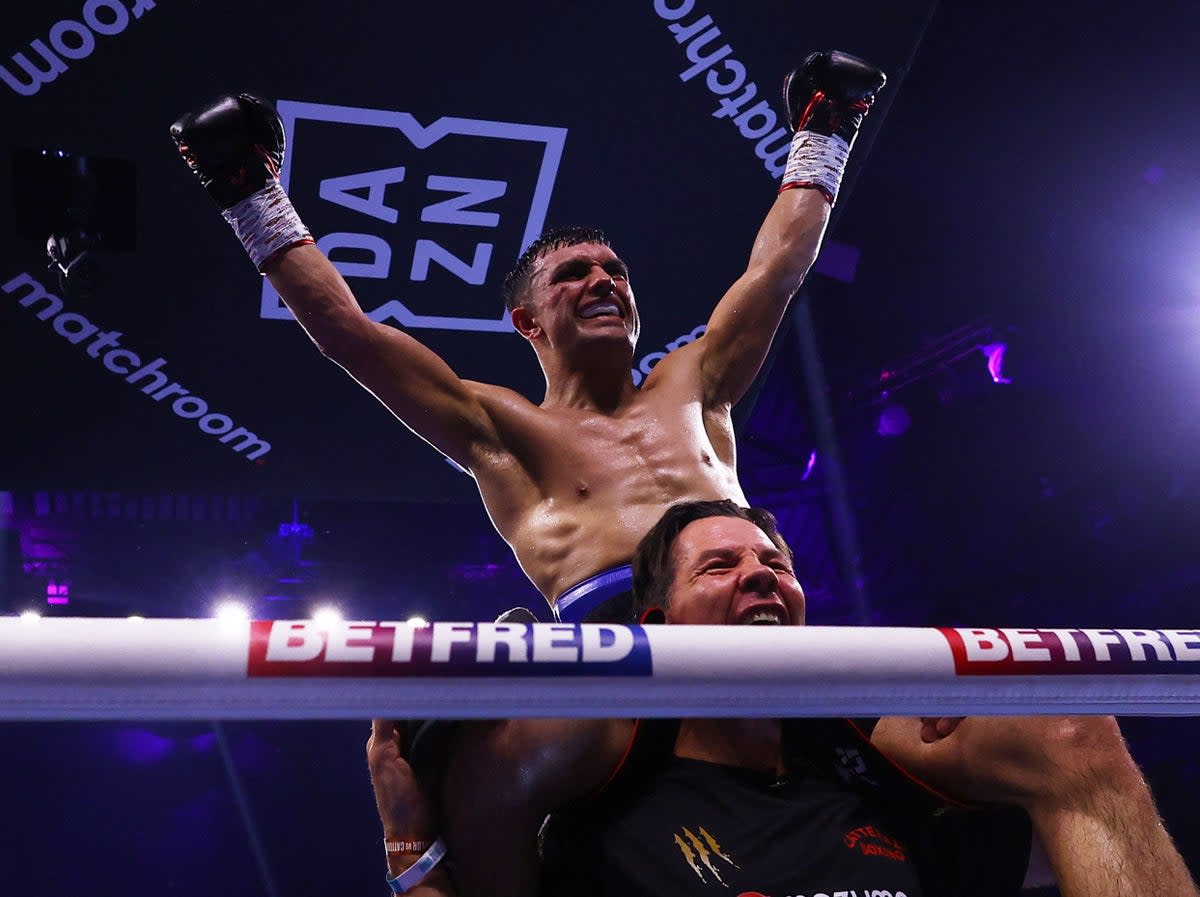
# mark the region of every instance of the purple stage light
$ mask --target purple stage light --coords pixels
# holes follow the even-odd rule
[[[987,369],[994,383],[1001,384],[1011,384],[1011,380],[1003,375],[1003,367],[1007,344],[1000,342],[980,346],[978,347],[987,360]]]
[[[877,432],[880,437],[891,438],[900,436],[907,432],[911,425],[911,418],[907,409],[900,405],[889,405],[882,410],[877,421]]]
[[[817,453],[814,449],[810,454],[803,475],[802,473],[801,481],[806,481],[809,477],[814,469],[817,458]]]
[[[69,590],[69,584],[64,582],[58,583],[52,581],[47,583],[46,590],[46,603],[50,605],[67,605],[70,603]]]
[[[312,527],[297,520],[280,523],[278,527],[278,537],[284,539],[295,537],[299,537],[306,540],[312,539],[314,534]]]

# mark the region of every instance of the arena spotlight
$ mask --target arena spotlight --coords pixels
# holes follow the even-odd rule
[[[245,605],[240,602],[226,599],[219,603],[216,607],[213,615],[218,619],[227,622],[235,622],[250,620],[250,614]]]
[[[338,608],[331,606],[323,606],[313,611],[312,618],[314,622],[327,626],[331,624],[339,622],[343,619],[343,615]]]

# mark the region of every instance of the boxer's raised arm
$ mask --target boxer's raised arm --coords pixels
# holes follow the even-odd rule
[[[706,407],[733,404],[746,392],[759,372],[788,304],[816,258],[851,146],[865,114],[885,81],[884,73],[865,62],[841,52],[814,53],[785,81],[784,98],[791,126],[796,131],[780,191],[756,237],[746,271],[723,296],[709,321],[701,357],[702,394]]]
[[[367,319],[342,276],[317,247],[277,180],[286,145],[280,117],[268,103],[246,94],[225,95],[175,121],[170,131],[182,156],[223,212],[257,268],[265,274],[320,351],[345,369],[414,432],[468,470],[485,449],[498,446],[495,429],[479,398],[480,386],[463,382],[440,357],[406,333]]]
[[[361,310],[340,273],[316,246],[301,245],[277,254],[262,269],[319,350],[345,370],[377,398],[414,433],[469,470],[481,449],[497,447],[499,441],[491,420],[478,396],[478,385],[461,380],[442,358],[405,332],[391,326],[370,321]]]

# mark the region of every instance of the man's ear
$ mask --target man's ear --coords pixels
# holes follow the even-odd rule
[[[655,606],[651,606],[643,612],[639,621],[641,625],[658,624],[662,624],[666,622],[666,616],[665,612],[661,607]]]
[[[518,305],[510,312],[510,319],[514,329],[526,339],[531,341],[541,334],[541,328],[536,322],[528,309],[523,305]]]

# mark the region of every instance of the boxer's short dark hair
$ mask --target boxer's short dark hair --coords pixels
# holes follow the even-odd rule
[[[533,267],[537,260],[547,253],[560,248],[587,243],[594,243],[612,248],[608,237],[598,228],[587,226],[567,226],[547,230],[525,249],[513,270],[507,274],[501,287],[506,309],[511,312],[522,300],[529,285]]]

